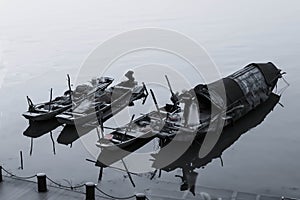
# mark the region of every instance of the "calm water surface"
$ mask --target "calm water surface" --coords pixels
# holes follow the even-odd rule
[[[220,160],[215,160],[204,169],[198,170],[199,174],[197,184],[207,186],[249,192],[291,196],[300,198],[300,163],[299,159],[300,145],[300,137],[298,127],[300,121],[298,117],[300,92],[298,87],[300,83],[299,74],[300,36],[300,2],[296,0],[286,1],[273,1],[269,0],[255,1],[170,1],[122,1],[118,2],[104,1],[88,1],[84,3],[79,1],[5,1],[0,2],[0,146],[0,163],[15,174],[26,175],[42,171],[57,180],[68,179],[75,183],[97,180],[98,169],[84,160],[91,156],[80,142],[75,142],[72,148],[56,144],[57,155],[53,156],[50,136],[46,135],[34,140],[33,156],[29,156],[30,139],[22,135],[28,123],[20,114],[27,109],[26,94],[36,102],[48,100],[50,87],[54,88],[54,94],[59,96],[66,88],[66,74],[76,77],[82,62],[94,48],[112,36],[128,30],[146,27],[156,27],[176,30],[192,38],[204,47],[223,75],[227,75],[251,62],[260,62],[271,61],[288,73],[286,78],[291,84],[280,100],[284,107],[277,106],[261,125],[251,130],[223,153],[224,167],[220,167]],[[131,56],[116,65],[117,73],[122,73],[133,66],[139,61],[162,62],[184,68],[175,58],[155,53]],[[104,176],[104,183],[123,175],[112,170],[106,170]],[[168,97],[160,86],[151,85],[157,89],[161,105]],[[180,186],[179,180],[174,178],[176,172],[163,174],[164,181],[176,182]],[[25,153],[25,170],[19,170],[19,150]],[[56,138],[62,128],[58,128],[53,133]],[[129,183],[122,186],[132,188]],[[174,87],[175,90],[183,89]]]

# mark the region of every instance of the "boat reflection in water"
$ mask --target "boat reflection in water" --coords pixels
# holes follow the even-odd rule
[[[25,131],[24,130],[23,135],[29,137],[33,138],[37,138],[42,136],[50,132],[55,129],[59,126],[61,125],[55,118],[53,119],[41,121],[35,121],[29,120],[29,125]]]
[[[199,158],[199,153],[200,149],[203,144],[204,136],[203,138],[199,138],[193,142],[186,152],[175,161],[167,165],[165,163],[166,158],[169,158],[176,149],[175,148],[182,144],[182,142],[172,145],[174,148],[162,148],[157,154],[153,154],[154,159],[153,166],[154,168],[168,172],[172,171],[178,168],[182,169],[182,176],[177,176],[182,178],[182,184],[179,190],[188,190],[194,194],[195,194],[195,186],[198,173],[194,170],[205,166],[209,163],[216,158],[221,158],[222,153],[239,139],[240,136],[261,123],[262,123],[265,118],[273,109],[279,101],[280,96],[272,93],[266,102],[263,103],[233,124],[224,128],[218,141],[211,151],[207,155],[202,158]],[[177,141],[171,141],[175,143]]]
[[[57,139],[57,142],[60,144],[68,145],[73,143],[74,142],[82,136],[83,136],[91,131],[96,127],[94,126],[90,126],[76,125],[78,126],[70,125],[65,125],[61,132],[60,133]]]
[[[29,125],[25,131],[24,130],[23,135],[31,138],[30,153],[31,156],[33,152],[33,139],[36,138],[40,137],[48,133],[50,134],[51,142],[52,140],[53,153],[56,154],[55,145],[55,143],[53,137],[52,131],[59,127],[61,124],[54,118],[52,119],[39,121],[29,120]]]

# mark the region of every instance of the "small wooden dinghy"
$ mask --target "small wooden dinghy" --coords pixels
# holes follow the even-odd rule
[[[56,97],[53,101],[52,98],[52,88],[50,95],[50,101],[34,105],[29,97],[27,95],[27,99],[29,107],[27,112],[23,113],[23,116],[27,119],[34,121],[40,121],[52,119],[57,115],[71,108],[73,102],[78,103],[82,101],[87,97],[92,95],[96,93],[100,93],[112,83],[114,79],[107,77],[103,77],[91,80],[91,85],[85,84],[77,86],[74,91],[71,90],[70,79],[68,75],[69,86],[69,90],[65,92],[63,96]]]
[[[140,126],[140,120],[142,119],[137,119],[133,121],[134,114],[130,122],[127,126],[118,128],[112,132],[108,134],[103,135],[103,137],[95,144],[102,150],[97,160],[96,165],[101,167],[105,167],[110,165],[126,156],[140,148],[149,142],[157,136],[151,129],[146,126]]]
[[[125,107],[134,105],[134,101],[141,99],[143,99],[143,104],[148,96],[147,87],[143,84],[139,86],[132,76],[133,72],[129,70],[125,76],[129,79],[122,82],[112,87],[105,90],[100,94],[93,95],[76,105],[72,107],[72,109],[56,116],[57,120],[62,123],[69,125],[83,125],[83,124],[96,122],[100,120],[102,123],[110,118],[125,108]],[[131,72],[130,75],[127,74]]]

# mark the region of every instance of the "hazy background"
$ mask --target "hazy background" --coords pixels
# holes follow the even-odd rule
[[[59,96],[66,88],[66,74],[76,77],[82,63],[92,50],[112,36],[128,30],[146,27],[155,27],[171,29],[187,35],[203,46],[224,76],[252,62],[271,61],[289,74],[285,78],[292,84],[281,98],[284,108],[277,106],[262,124],[249,132],[224,153],[223,158],[225,165],[221,168],[219,160],[215,160],[204,169],[198,170],[200,174],[197,184],[206,186],[251,192],[300,197],[300,176],[299,147],[300,137],[298,127],[300,121],[298,116],[300,92],[298,87],[300,83],[299,74],[300,38],[300,2],[296,0],[283,1],[267,0],[248,1],[244,0],[196,1],[179,1],[175,0],[153,1],[128,0],[120,1],[63,1],[32,1],[0,0],[0,162],[6,168],[20,175],[26,175],[42,171],[59,180],[64,178],[77,183],[91,180],[97,182],[98,170],[84,159],[91,156],[79,142],[73,143],[73,148],[57,145],[57,156],[53,155],[49,134],[35,140],[33,156],[29,157],[29,149],[30,139],[23,136],[22,133],[28,123],[21,115],[27,108],[26,95],[31,96],[34,102],[44,101],[48,99],[50,87],[54,87],[54,94]],[[155,53],[142,55],[136,54],[119,63],[119,69],[123,71],[132,67],[137,60],[153,62],[162,61],[171,65],[183,66],[172,57]],[[25,169],[21,171],[17,169],[19,165],[19,149],[25,152]],[[105,181],[121,176],[121,174],[108,169]],[[164,175],[164,179],[180,184],[178,179],[173,179],[174,174]],[[164,96],[169,96],[162,92],[160,102],[164,102]],[[53,132],[56,139],[60,128]],[[131,184],[127,186],[121,186],[131,188]]]

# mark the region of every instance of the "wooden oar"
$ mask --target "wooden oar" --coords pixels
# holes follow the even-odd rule
[[[49,108],[48,110],[50,113],[52,101],[52,97],[53,89],[51,87],[50,91],[50,95]]]
[[[167,76],[166,74],[165,77],[166,78],[169,89],[172,96],[175,95],[172,89],[171,85]]]
[[[146,93],[144,99],[142,103],[142,105],[144,105],[149,94],[148,91],[144,82],[142,82],[143,88]]]
[[[160,119],[163,120],[161,115],[160,110],[158,106],[158,104],[153,91],[152,90],[151,88],[150,91],[150,92],[155,105],[159,115]]]
[[[67,78],[69,91],[69,95],[71,102],[72,100],[72,94],[71,81],[69,74],[67,74]]]
[[[135,187],[135,184],[129,171],[123,159],[121,159],[122,162],[124,166],[129,178],[131,183],[132,183],[133,187]]]
[[[129,129],[130,126],[131,128],[131,125],[134,119],[135,115],[136,114],[133,114],[129,123],[125,130],[125,132],[121,140],[121,144],[122,143],[127,134],[127,133]]]
[[[103,172],[103,167],[100,167],[99,175],[98,178],[98,182],[102,180]],[[95,161],[87,158],[86,161],[91,162],[95,164],[98,162]]]
[[[169,80],[166,74],[165,77],[167,81],[168,86],[171,94],[171,101],[172,101],[174,105],[178,105],[179,100],[175,93],[173,91]]]
[[[131,183],[132,183],[133,187],[135,187],[135,184],[127,167],[126,164],[122,158],[121,160],[123,165],[126,171],[126,173],[127,173]],[[128,131],[129,127],[131,127],[132,122],[134,119],[135,115],[133,114],[129,123],[121,140],[121,143],[123,143],[123,139],[125,138]]]

